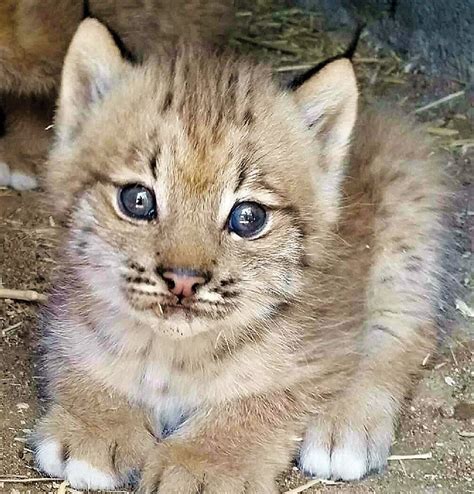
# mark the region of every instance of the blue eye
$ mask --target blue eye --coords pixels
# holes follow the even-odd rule
[[[228,223],[229,231],[233,232],[239,236],[245,238],[252,238],[259,234],[265,226],[267,219],[267,213],[263,206],[253,202],[243,202],[234,206],[233,210],[231,212]]]
[[[126,215],[132,218],[137,219],[150,221],[156,217],[156,202],[154,193],[149,189],[139,184],[130,184],[119,189],[118,196],[118,201],[121,211]]]

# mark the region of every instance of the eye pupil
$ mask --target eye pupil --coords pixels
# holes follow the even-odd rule
[[[121,211],[126,215],[135,219],[139,219],[150,220],[156,218],[156,202],[154,194],[151,190],[139,184],[134,184],[130,185],[127,185],[119,189],[118,201]]]
[[[260,233],[266,223],[267,215],[265,209],[259,204],[251,202],[244,202],[236,205],[232,211],[229,218],[229,230],[244,238],[249,238],[254,237]]]

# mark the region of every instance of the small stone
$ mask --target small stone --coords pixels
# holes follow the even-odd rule
[[[439,408],[439,411],[442,417],[447,418],[451,418],[454,416],[455,410],[454,412],[454,407],[449,405],[444,405]]]
[[[447,375],[444,379],[445,383],[450,386],[455,386],[456,384],[456,383],[452,377],[448,376]]]

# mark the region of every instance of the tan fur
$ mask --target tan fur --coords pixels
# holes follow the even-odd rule
[[[84,14],[83,2],[75,0],[1,0],[0,5],[0,97],[11,94],[19,104],[14,108],[10,103],[5,108],[9,120],[23,121],[16,126],[7,126],[7,139],[1,139],[0,161],[7,163],[12,171],[22,171],[34,177],[36,165],[45,159],[48,141],[44,139],[37,140],[42,146],[40,156],[36,152],[30,153],[30,142],[37,137],[37,132],[24,130],[36,126],[35,121],[46,121],[45,127],[52,122],[46,120],[52,111],[65,53],[72,37]],[[108,24],[122,39],[126,47],[137,60],[168,50],[179,40],[210,46],[219,46],[223,43],[231,28],[233,16],[233,0],[174,0],[155,0],[144,2],[140,0],[90,0],[89,5],[90,13]],[[31,96],[42,99],[41,109],[29,105]],[[13,148],[13,141],[19,148]]]
[[[399,405],[421,360],[434,344],[435,320],[442,276],[441,257],[442,218],[447,199],[443,173],[419,130],[399,119],[369,111],[360,112],[350,146],[349,137],[356,115],[356,88],[350,63],[343,60],[331,64],[293,93],[283,92],[272,80],[267,68],[182,47],[174,57],[164,56],[137,68],[122,60],[108,33],[95,21],[84,21],[74,39],[66,59],[56,125],[57,141],[48,165],[46,181],[57,214],[67,227],[61,255],[62,269],[42,325],[48,388],[52,403],[37,432],[38,462],[47,472],[64,475],[76,487],[98,487],[97,478],[118,486],[132,469],[143,469],[142,492],[228,494],[276,492],[275,478],[300,450],[302,465],[313,473],[331,478],[358,478],[385,464]],[[227,230],[226,221],[233,204],[247,199],[269,206],[270,221],[261,236],[252,241],[238,238]],[[162,266],[187,267],[209,272],[213,276],[179,312],[158,272]],[[117,205],[117,188],[128,183],[141,183],[156,192],[158,219],[146,223],[125,217]],[[126,455],[123,468],[116,468],[104,445],[119,442],[128,429],[132,437],[143,437],[143,450]],[[68,457],[49,467],[40,446],[49,442],[68,447]],[[78,478],[68,467],[73,458],[82,460],[109,475]],[[156,442],[150,446],[146,433],[149,420]],[[322,463],[311,463],[316,451]],[[100,428],[100,441],[90,432]]]

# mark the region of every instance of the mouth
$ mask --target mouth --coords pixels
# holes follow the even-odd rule
[[[197,318],[222,319],[227,313],[229,309],[222,304],[203,302],[182,301],[182,303],[171,303],[167,302],[155,303],[151,309],[155,315],[166,319],[177,318],[183,318],[187,321]]]
[[[171,319],[175,318],[189,322],[194,319],[200,318],[215,319],[222,319],[235,308],[233,303],[216,301],[203,300],[195,297],[178,299],[178,297],[162,296],[156,296],[156,293],[141,293],[137,297],[137,290],[132,291],[127,291],[128,299],[131,305],[135,310],[148,312],[159,318],[166,319]]]

